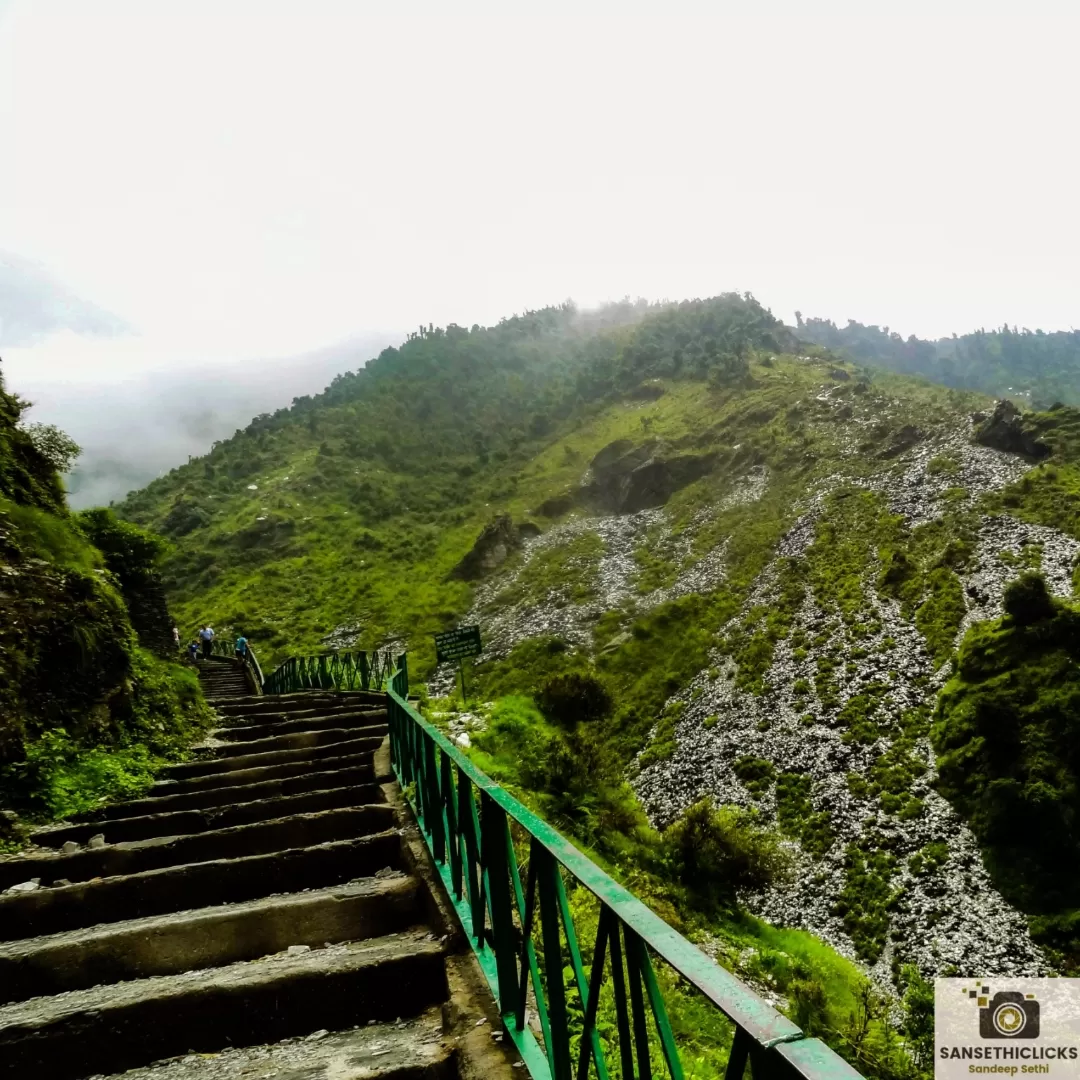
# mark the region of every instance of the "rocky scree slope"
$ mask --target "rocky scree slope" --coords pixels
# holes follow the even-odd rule
[[[1015,449],[1016,412],[1004,404],[989,418],[961,396],[885,378],[874,383],[808,358],[770,360],[760,387],[721,405],[710,438],[697,439],[703,475],[630,507],[594,497],[600,476],[612,491],[634,490],[633,471],[658,456],[649,440],[603,447],[557,507],[566,516],[521,543],[479,587],[467,620],[481,623],[487,645],[480,670],[513,662],[515,647],[545,636],[588,655],[617,681],[626,672],[621,659],[650,634],[649,613],[679,612],[678,598],[700,598],[692,617],[715,625],[709,653],[697,674],[667,698],[629,772],[653,823],[664,828],[701,797],[754,809],[785,835],[799,863],[791,877],[743,901],[772,923],[809,929],[868,966],[883,985],[903,964],[915,962],[925,975],[964,970],[1009,975],[1044,973],[1051,962],[1030,936],[1026,918],[995,890],[972,832],[935,788],[935,754],[928,737],[936,694],[951,674],[953,652],[971,624],[1001,616],[1004,590],[1023,568],[1041,569],[1054,596],[1071,597],[1080,542],[1066,531],[1012,515],[1033,458],[997,448]],[[433,693],[449,692],[453,672],[439,670],[431,682]]]

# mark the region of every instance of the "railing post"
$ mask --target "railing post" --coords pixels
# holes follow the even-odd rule
[[[505,812],[485,793],[481,794],[482,862],[487,871],[488,890],[499,990],[500,1011],[504,1016],[515,1011],[517,1003],[517,977],[510,887],[510,873],[508,859],[509,830]]]
[[[427,794],[427,805],[428,829],[432,838],[432,852],[436,863],[446,862],[446,845],[445,826],[443,814],[443,800],[440,782],[440,774],[437,768],[435,742],[430,738],[424,738],[424,763],[425,787]]]
[[[571,1080],[571,1068],[569,1030],[565,986],[563,980],[563,965],[556,884],[555,879],[559,873],[558,864],[545,848],[538,848],[532,857],[538,862],[537,871],[539,890],[542,940],[547,980],[547,998],[552,1037],[552,1052],[550,1060],[553,1080]]]

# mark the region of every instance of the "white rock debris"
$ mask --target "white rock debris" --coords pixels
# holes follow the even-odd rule
[[[890,912],[888,940],[870,975],[884,987],[890,986],[892,961],[915,962],[928,977],[949,970],[1000,976],[1046,974],[1048,961],[1030,937],[1025,918],[993,889],[974,837],[947,802],[932,789],[936,759],[927,739],[919,739],[909,751],[926,769],[910,786],[910,796],[923,802],[919,815],[906,819],[883,812],[877,799],[854,794],[892,743],[884,734],[870,745],[844,741],[839,713],[854,696],[865,693],[876,702],[875,722],[881,727],[930,702],[950,673],[949,664],[936,670],[922,635],[897,602],[880,598],[875,585],[876,567],[863,583],[865,618],[857,641],[837,615],[824,613],[808,593],[792,624],[804,646],[796,649],[790,635],[777,644],[759,697],[736,688],[734,663],[720,654],[667,704],[682,703],[673,755],[642,770],[631,780],[653,823],[663,828],[701,798],[759,809],[766,821],[776,814],[775,784],[756,798],[737,777],[734,763],[745,756],[766,759],[778,773],[797,772],[810,777],[813,812],[827,811],[834,840],[821,857],[792,845],[799,867],[790,880],[742,898],[750,909],[775,924],[809,929],[853,959],[857,951],[835,906],[846,886],[845,852],[860,841],[886,847],[896,859],[888,887],[903,893]],[[651,509],[620,517],[574,517],[527,541],[515,568],[480,586],[467,621],[482,624],[486,659],[504,657],[520,640],[556,634],[575,647],[593,648],[593,626],[600,615],[615,608],[637,613],[677,596],[714,590],[724,578],[727,538],[703,553],[694,541],[720,510],[762,498],[769,478],[760,466],[745,475],[726,497],[677,530],[667,509]],[[822,480],[795,507],[799,515],[752,589],[731,630],[756,606],[776,601],[781,560],[807,554],[828,495],[844,484],[882,493],[889,509],[913,527],[938,519],[948,505],[971,505],[973,499],[1017,481],[1030,466],[1020,458],[972,443],[964,426],[951,431],[915,432],[878,475],[867,477],[859,466]],[[1024,565],[1040,566],[1054,595],[1070,596],[1080,543],[1056,531],[1002,516],[983,519],[974,555],[961,575],[967,609],[960,635],[975,621],[1000,616],[1004,589]],[[501,606],[496,599],[516,583],[537,555],[593,532],[604,543],[600,559],[581,559],[580,577],[536,598]],[[829,389],[813,400],[844,417],[843,455],[864,462],[874,423]],[[673,584],[642,594],[634,551],[643,544],[680,568]],[[908,859],[931,843],[944,845],[948,861],[931,872],[915,873]],[[819,657],[835,652],[832,703],[820,701],[815,685]],[[429,684],[432,693],[447,693],[456,673],[446,667]],[[569,591],[584,582],[591,586],[588,600],[575,604]]]
[[[976,840],[948,803],[931,789],[936,760],[926,739],[913,750],[927,770],[909,789],[924,804],[920,817],[905,821],[852,794],[846,775],[868,779],[874,762],[892,745],[885,737],[870,746],[844,742],[836,716],[851,698],[870,687],[878,704],[877,720],[885,722],[932,698],[949,673],[948,668],[935,672],[920,631],[901,615],[899,603],[879,598],[872,580],[864,582],[864,623],[880,624],[880,630],[852,643],[837,617],[826,617],[808,597],[792,626],[806,635],[805,657],[797,661],[790,637],[778,642],[761,697],[736,689],[734,664],[703,672],[672,700],[686,704],[676,728],[677,748],[673,756],[645,769],[632,781],[655,825],[666,825],[704,795],[716,802],[758,807],[767,818],[775,813],[775,789],[755,800],[733,772],[736,759],[753,756],[770,761],[777,772],[800,772],[812,778],[814,811],[828,811],[835,840],[822,858],[801,855],[799,868],[789,881],[743,899],[752,910],[773,923],[811,930],[854,959],[855,948],[834,908],[845,886],[844,858],[847,846],[872,832],[886,839],[897,865],[889,887],[903,890],[903,899],[890,916],[890,939],[871,973],[885,987],[889,982],[893,958],[916,963],[927,976],[951,970],[1009,975],[1042,974],[1048,970],[1046,959],[1030,938],[1025,918],[996,892],[983,865]],[[922,443],[905,456],[902,469],[858,484],[883,492],[891,509],[914,527],[940,515],[940,498],[949,488],[966,487],[972,497],[1016,481],[1028,467],[1022,460],[965,441],[961,435]],[[1005,585],[1015,578],[1022,546],[1040,544],[1040,565],[1054,594],[1068,597],[1080,543],[1055,530],[995,516],[983,521],[976,555],[962,577],[968,609],[961,635],[975,620],[999,617]],[[812,543],[822,501],[831,489],[850,478],[831,477],[808,500],[808,508],[778,545],[777,558],[803,556]],[[820,649],[812,644],[820,636],[843,643],[835,673],[836,704],[825,708],[813,688]],[[914,874],[907,865],[910,856],[934,841],[947,845],[949,860],[937,873]],[[742,612],[775,599],[776,562],[763,571]],[[948,456],[958,464],[947,473],[927,468],[931,461]],[[1002,550],[1013,553],[1012,565],[997,556]],[[795,684],[812,687],[806,694],[795,694]],[[704,727],[705,717],[718,717],[713,727]]]
[[[513,570],[479,586],[472,609],[462,622],[483,625],[483,661],[505,657],[520,641],[539,636],[558,636],[573,646],[592,648],[594,624],[602,613],[621,608],[640,613],[680,596],[713,591],[723,581],[726,540],[701,555],[694,556],[694,539],[719,511],[759,500],[767,487],[768,474],[764,466],[757,466],[736,481],[729,493],[715,505],[698,512],[684,528],[674,533],[670,513],[662,508],[644,510],[624,516],[576,516],[524,541],[520,559]],[[571,561],[567,567],[568,586],[587,580],[594,592],[584,603],[574,603],[566,588],[553,589],[538,602],[515,604],[500,610],[496,602],[500,594],[513,587],[537,556],[591,533],[599,537],[604,547],[595,568],[585,559]],[[643,593],[638,590],[639,569],[634,551],[649,539],[659,555],[681,567],[674,584]],[[451,692],[454,667],[442,664],[429,681],[429,692],[439,695]]]

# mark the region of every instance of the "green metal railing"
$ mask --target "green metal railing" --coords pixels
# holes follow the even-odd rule
[[[607,1062],[597,1021],[602,991],[614,1001],[618,1070],[622,1080],[651,1078],[655,1067],[677,1080],[685,1074],[652,959],[654,954],[733,1022],[735,1031],[729,1054],[725,1080],[740,1080],[749,1061],[755,1079],[805,1077],[814,1080],[856,1080],[860,1075],[821,1041],[810,1037],[657,916],[548,825],[490,779],[408,704],[408,674],[404,655],[388,687],[388,711],[392,764],[501,1012],[506,1029],[534,1080],[609,1080],[617,1064]],[[589,890],[600,905],[590,973],[586,972],[563,875]],[[511,825],[528,846],[527,875],[523,886]],[[530,1011],[538,1024],[526,1022]]]
[[[340,690],[382,690],[393,671],[393,660],[389,650],[368,652],[336,653],[305,657],[292,657],[286,660],[262,682],[264,693],[271,694],[289,693],[309,689]]]

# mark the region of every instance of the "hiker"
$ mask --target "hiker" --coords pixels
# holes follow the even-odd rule
[[[174,625],[172,628],[172,632],[174,644],[174,647],[179,651],[181,647],[180,640],[180,635],[178,627]]]
[[[247,658],[248,644],[246,637],[241,634],[236,638],[235,649],[236,657],[242,661]]]
[[[213,629],[208,625],[202,628],[199,632],[199,636],[202,646],[202,655],[204,659],[208,659],[211,655],[212,645],[215,635]]]
[[[197,662],[197,658],[199,650],[199,643],[197,639],[195,639],[190,644],[188,648],[188,655],[190,660],[193,664]]]

